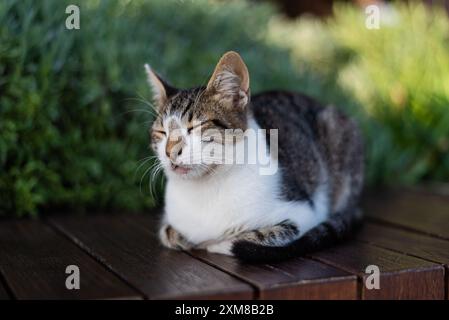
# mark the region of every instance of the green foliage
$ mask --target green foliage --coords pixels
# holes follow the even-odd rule
[[[365,30],[362,13],[345,6],[336,7],[336,18],[325,22],[307,17],[294,22],[281,21],[270,6],[243,2],[216,3],[212,1],[145,0],[85,0],[81,2],[81,30],[65,29],[65,8],[72,0],[1,0],[0,9],[0,215],[24,215],[46,210],[115,210],[138,211],[155,205],[156,199],[148,190],[149,168],[153,164],[148,147],[148,123],[151,119],[150,96],[142,66],[147,62],[176,86],[187,87],[205,83],[220,55],[227,50],[238,50],[248,64],[253,92],[277,88],[300,90],[310,94],[322,101],[343,107],[359,119],[367,140],[368,183],[415,183],[426,179],[445,180],[449,178],[448,138],[449,134],[449,96],[448,23],[441,10],[431,13],[420,6],[400,6],[378,30]],[[161,187],[157,184],[156,194],[161,194]]]
[[[148,187],[150,159],[139,168],[139,159],[149,156],[147,131],[150,118],[150,107],[144,103],[150,98],[143,70],[143,63],[148,62],[163,75],[167,75],[174,84],[180,87],[198,85],[206,82],[219,56],[226,50],[238,50],[245,57],[252,72],[254,91],[269,88],[273,82],[282,87],[295,82],[296,76],[290,65],[287,52],[264,45],[265,23],[273,11],[265,6],[250,7],[245,3],[216,4],[205,1],[169,1],[163,0],[141,1],[84,1],[80,2],[81,30],[69,30],[65,29],[65,7],[74,1],[46,0],[41,1],[21,0],[1,0],[0,8],[0,214],[18,215],[33,214],[44,208],[87,210],[92,209],[137,211],[153,206],[155,200]]]
[[[270,23],[269,41],[289,49],[295,64],[300,72],[313,74],[320,79],[321,86],[305,89],[311,94],[323,100],[347,107],[351,113],[358,117],[365,132],[367,147],[367,179],[370,184],[412,184],[425,180],[449,181],[449,21],[443,8],[435,7],[431,10],[420,4],[395,4],[395,7],[382,7],[380,13],[381,18],[380,29],[372,30],[365,28],[365,15],[362,11],[346,5],[335,6],[335,17],[325,22],[310,18],[304,18],[292,23],[276,19]]]

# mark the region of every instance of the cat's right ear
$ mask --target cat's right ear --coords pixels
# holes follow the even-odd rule
[[[249,89],[249,75],[247,67],[238,53],[233,51],[229,51],[222,56],[217,65],[207,85],[207,89],[215,95],[225,105],[229,107],[237,107],[242,111],[249,101],[250,94]]]
[[[152,69],[148,64],[145,64],[145,70],[149,84],[150,84],[153,95],[153,100],[157,107],[162,107],[166,103],[167,99],[176,93],[177,89],[171,86],[166,82],[158,75]]]

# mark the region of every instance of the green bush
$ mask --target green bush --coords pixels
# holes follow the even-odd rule
[[[46,0],[1,0],[0,8],[0,214],[17,215],[34,214],[41,210],[116,210],[137,211],[153,206],[156,200],[148,190],[148,169],[153,161],[148,161],[138,170],[139,160],[149,155],[148,134],[149,106],[138,100],[149,100],[150,96],[143,70],[143,64],[148,61],[155,69],[181,87],[205,83],[220,55],[227,50],[238,50],[246,59],[251,70],[253,90],[261,90],[275,83],[281,88],[298,80],[289,62],[287,52],[265,45],[266,23],[273,10],[265,6],[250,6],[245,3],[216,4],[208,1],[169,1],[163,0],[141,1],[80,1],[81,30],[69,30],[65,29],[65,7],[74,1]],[[139,179],[146,172],[145,179]]]
[[[305,89],[311,94],[349,109],[359,119],[365,132],[367,147],[367,179],[370,184],[413,184],[423,180],[449,181],[449,21],[443,7],[429,8],[417,3],[412,5],[398,4],[388,7],[382,7],[380,13],[381,21],[379,30],[365,28],[365,12],[346,5],[337,5],[334,9],[335,14],[333,18],[325,22],[312,18],[304,18],[294,22],[273,19],[270,24],[269,41],[288,49],[299,72],[315,74],[322,86]]]
[[[419,5],[396,5],[378,31],[364,28],[364,13],[347,6],[337,6],[335,17],[326,21],[305,17],[293,22],[283,20],[267,5],[242,2],[159,0],[108,1],[80,0],[81,30],[65,29],[65,7],[74,1],[44,0],[1,0],[0,9],[0,215],[24,215],[53,210],[112,210],[139,211],[154,206],[157,199],[149,190],[149,169],[153,163],[148,148],[148,122],[152,119],[147,102],[150,98],[142,66],[146,61],[177,86],[186,87],[205,83],[219,56],[227,50],[238,50],[247,62],[251,75],[252,92],[277,88],[305,91],[325,103],[335,103],[357,117],[365,133],[367,144],[367,175],[369,184],[410,184],[425,180],[447,181],[449,177],[449,41],[448,21],[442,10],[429,11]],[[161,186],[157,183],[156,195],[161,193]]]

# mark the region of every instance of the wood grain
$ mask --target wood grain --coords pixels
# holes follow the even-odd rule
[[[282,263],[253,265],[241,263],[232,257],[208,253],[198,250],[187,252],[174,251],[163,248],[157,238],[158,218],[154,215],[92,215],[85,217],[69,215],[50,218],[48,222],[33,220],[5,220],[0,222],[0,299],[79,299],[104,298],[195,299],[431,299],[447,298],[449,266],[449,196],[444,194],[434,194],[432,190],[389,190],[365,195],[363,203],[364,210],[368,218],[365,225],[353,241],[301,258],[293,259]],[[65,267],[71,264],[79,265],[81,272],[81,290],[66,290],[65,285]],[[368,290],[364,284],[368,277],[365,270],[368,265],[377,265],[380,269],[380,290]]]
[[[299,258],[276,264],[265,264],[259,265],[243,264],[232,257],[217,254],[213,254],[198,250],[191,252],[194,256],[208,263],[249,282],[259,289],[259,299],[357,299],[357,286],[356,277],[330,266],[311,260]]]
[[[157,222],[153,215],[128,215],[126,216],[113,216],[73,217],[55,218],[51,220],[54,225],[128,282],[145,294],[148,299],[164,299],[168,298],[191,299],[213,299],[218,298],[249,299],[253,297],[253,288],[247,284],[182,252],[165,249],[160,245],[156,236]]]
[[[15,297],[19,299],[85,299],[108,298],[140,298],[137,293],[75,245],[39,221],[23,220],[21,221],[1,221],[0,226],[0,271],[7,281]],[[80,270],[80,290],[68,290],[65,285],[67,275],[65,271],[68,265],[77,265]]]
[[[446,275],[449,271],[449,241],[408,231],[382,225],[371,223],[366,223],[362,230],[357,235],[357,239],[389,249],[408,254],[444,265],[446,269]],[[447,276],[446,279],[446,288],[449,288],[449,281]],[[446,299],[447,297],[447,289],[446,291]]]
[[[389,190],[382,192],[372,192],[367,194],[364,198],[362,204],[365,214],[372,219],[423,233],[440,237],[445,239],[449,239],[449,196],[438,195],[410,190]]]
[[[361,280],[360,293],[362,299],[444,299],[444,269],[441,265],[374,246],[358,242],[353,242],[338,246],[313,254],[313,258],[358,275]],[[365,272],[367,265],[375,265],[379,267],[380,271],[380,289],[367,289],[365,285],[368,276]]]

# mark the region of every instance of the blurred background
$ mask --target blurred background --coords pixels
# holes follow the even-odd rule
[[[1,0],[0,5],[0,215],[13,216],[39,215],[49,212],[84,211],[143,211],[162,202],[163,177],[152,176],[148,132],[152,117],[148,105],[151,95],[142,68],[146,61],[175,86],[188,87],[205,84],[219,58],[226,50],[236,50],[242,55],[249,68],[253,93],[268,89],[290,89],[304,92],[324,103],[332,103],[354,116],[362,127],[366,142],[366,184],[370,188],[434,183],[443,184],[449,182],[449,1],[311,1],[115,0],[106,1],[96,0]],[[67,30],[65,9],[70,4],[78,5],[81,13],[80,30]],[[365,6],[375,3],[380,9],[380,29],[367,29],[366,24]]]

